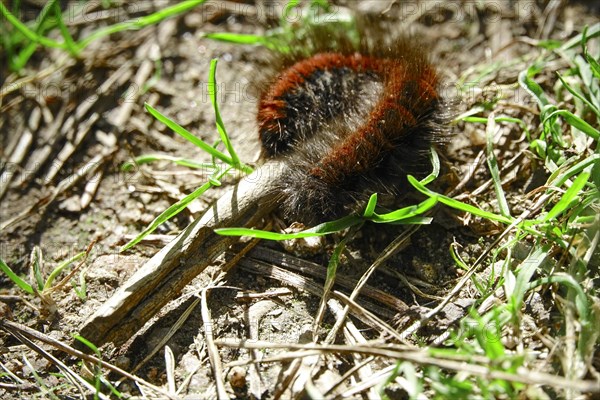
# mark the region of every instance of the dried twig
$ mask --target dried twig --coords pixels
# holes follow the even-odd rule
[[[273,208],[275,199],[266,197],[279,174],[283,173],[283,165],[272,163],[264,166],[240,181],[232,190],[221,197],[203,216],[192,223],[170,243],[149,260],[103,305],[82,325],[81,332],[84,337],[98,345],[110,341],[118,345],[124,342],[137,331],[186,285],[230,246],[238,238],[218,236],[213,229],[224,226],[255,226],[263,216]]]
[[[262,363],[277,362],[326,353],[338,353],[347,354],[356,352],[379,357],[386,357],[395,361],[408,361],[416,364],[434,366],[448,370],[455,371],[477,376],[481,376],[487,379],[497,379],[534,385],[542,385],[560,388],[569,388],[581,392],[600,393],[600,382],[589,380],[571,380],[564,377],[531,370],[521,367],[514,373],[490,369],[491,362],[487,357],[471,356],[467,359],[447,356],[447,358],[433,357],[427,348],[421,349],[398,345],[394,345],[377,342],[370,342],[364,345],[332,345],[277,343],[260,341],[251,343],[244,341],[224,339],[215,341],[215,345],[237,348],[256,349],[281,349],[296,350],[273,357],[263,358]],[[245,365],[249,363],[248,361],[237,361],[228,364],[228,366]]]
[[[210,310],[208,309],[207,296],[207,291],[216,288],[214,287],[206,287],[201,292],[201,311],[204,327],[204,335],[210,362],[211,364],[217,389],[217,397],[220,399],[224,399],[229,398],[224,385],[224,377],[222,365],[218,350],[214,343],[213,329],[214,325],[212,321]]]
[[[94,356],[82,352],[62,342],[42,333],[20,324],[4,319],[0,319],[0,328],[16,337],[20,336],[38,340],[66,353],[78,358],[92,363],[99,364],[106,368],[138,383],[170,399],[176,400],[162,389],[109,363]]]

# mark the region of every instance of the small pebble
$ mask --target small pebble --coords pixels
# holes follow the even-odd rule
[[[237,366],[232,368],[228,376],[228,380],[232,388],[237,391],[243,389],[246,385],[246,370],[242,367]]]

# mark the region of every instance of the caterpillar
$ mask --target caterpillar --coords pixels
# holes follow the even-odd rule
[[[444,143],[448,103],[439,92],[441,81],[438,73],[430,61],[424,46],[409,36],[391,38],[387,31],[363,20],[358,20],[356,26],[358,39],[335,26],[315,26],[285,48],[288,52],[276,52],[272,60],[276,66],[264,85],[258,101],[257,120],[263,159],[284,162],[288,168],[277,184],[281,197],[279,206],[286,219],[312,224],[339,217],[359,210],[373,192],[398,194],[408,189],[405,175],[422,173],[427,167],[430,145]]]

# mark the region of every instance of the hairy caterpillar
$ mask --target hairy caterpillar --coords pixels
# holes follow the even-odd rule
[[[443,127],[447,104],[438,91],[440,78],[422,46],[409,37],[391,38],[384,30],[371,26],[365,21],[357,21],[358,40],[348,36],[346,32],[327,26],[314,27],[300,39],[288,47],[288,52],[273,57],[276,67],[260,95],[257,117],[264,158],[285,163],[288,167],[275,188],[281,194],[280,207],[288,219],[311,224],[338,217],[358,209],[373,192],[397,194],[407,187],[406,175],[422,172],[428,164],[427,154],[431,144],[444,142]]]

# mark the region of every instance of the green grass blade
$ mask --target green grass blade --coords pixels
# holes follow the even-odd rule
[[[59,29],[63,37],[66,50],[68,50],[71,55],[75,57],[79,55],[80,52],[78,48],[66,26],[63,20],[62,12],[58,3],[55,3],[53,7],[56,20]]]
[[[556,73],[559,79],[565,88],[574,96],[580,100],[584,103],[598,116],[600,116],[600,110],[584,96],[573,88],[573,87],[566,82],[560,73]]]
[[[328,262],[326,277],[326,279],[323,290],[323,301],[327,300],[335,282],[335,278],[340,261],[340,257],[346,246],[347,241],[350,237],[345,237],[336,245],[332,254]]]
[[[33,249],[32,254],[31,267],[33,271],[33,276],[38,290],[43,290],[44,282],[41,270],[42,270],[43,259],[43,255],[40,247],[36,245]]]
[[[200,196],[209,189],[215,185],[215,182],[213,178],[190,194],[186,196],[182,199],[169,207],[155,219],[151,223],[146,229],[128,243],[121,247],[120,251],[122,252],[130,248],[140,242],[145,237],[154,231],[159,226],[186,208],[189,203]],[[216,176],[217,180],[222,178],[229,170],[227,169],[219,172]]]
[[[430,150],[430,160],[432,164],[432,172],[427,176],[423,179],[421,180],[421,184],[426,185],[430,183],[436,179],[439,175],[440,169],[440,164],[439,157],[437,153],[433,147],[431,147]]]
[[[409,174],[408,178],[409,182],[419,191],[429,197],[435,198],[440,202],[458,210],[462,211],[484,218],[508,224],[512,223],[514,219],[482,210],[476,207],[434,192],[428,189],[424,186],[415,178]]]
[[[596,79],[600,80],[600,63],[590,55],[586,52],[585,57],[591,68],[591,70],[593,74]]]
[[[125,395],[118,390],[107,378],[101,375],[98,378],[102,384],[103,384],[110,389],[111,393],[115,395],[116,397],[120,399],[125,398]],[[127,398],[131,398],[128,395]]]
[[[126,21],[109,26],[95,31],[86,38],[78,42],[77,46],[80,51],[94,41],[108,35],[126,30],[137,30],[147,26],[155,24],[165,19],[187,11],[205,2],[207,0],[187,0],[161,10],[147,16],[141,17],[134,20]]]
[[[38,44],[37,42],[29,42],[19,53],[11,62],[11,70],[19,71],[25,66],[27,62],[35,52],[37,50]],[[42,34],[42,28],[46,20],[57,1],[58,0],[51,0],[46,3],[40,13],[36,18],[36,25],[34,30],[36,34]]]
[[[175,132],[191,143],[195,145],[212,156],[232,166],[234,165],[232,158],[219,151],[194,135],[190,132],[158,111],[148,104],[146,102],[145,106],[148,112],[158,120]]]
[[[507,201],[505,196],[500,177],[500,173],[498,165],[498,161],[493,150],[494,150],[493,141],[496,129],[493,111],[487,121],[486,134],[486,149],[487,161],[495,191],[498,204],[501,214],[506,217],[511,217]]]
[[[540,246],[534,247],[532,251],[521,264],[516,273],[516,281],[513,290],[506,293],[507,297],[509,297],[514,311],[517,312],[521,309],[522,303],[529,286],[532,277],[535,272],[547,258],[550,247],[549,245],[545,246]]]
[[[45,381],[40,375],[36,369],[32,364],[27,357],[25,353],[23,353],[22,356],[24,363],[28,368],[33,376],[37,384],[38,388],[45,398],[53,400],[62,400],[55,394],[53,389],[47,386]]]
[[[85,251],[77,254],[69,259],[64,261],[57,266],[51,273],[47,279],[45,284],[43,290],[47,290],[51,288],[54,281],[59,274],[68,266],[84,257],[87,253]]]
[[[560,187],[563,185],[573,176],[580,173],[585,169],[591,166],[597,165],[600,161],[600,153],[597,153],[590,156],[570,167],[564,172],[560,169],[558,169],[552,174],[548,180],[550,186]]]
[[[98,359],[101,360],[101,355],[100,351],[97,346],[85,338],[79,335],[73,334],[72,337],[80,342],[93,351]]]
[[[358,224],[364,221],[362,218],[354,215],[350,215],[337,220],[320,224],[314,227],[300,232],[292,233],[279,233],[261,230],[246,228],[224,228],[216,229],[215,232],[220,235],[227,236],[245,236],[262,239],[279,241],[281,240],[294,239],[318,236],[322,236],[334,233]]]
[[[376,223],[394,223],[416,217],[422,214],[427,211],[433,207],[438,203],[438,199],[434,196],[429,198],[422,202],[416,205],[408,206],[386,214],[374,214],[369,220]]]
[[[238,156],[234,150],[221,117],[218,104],[217,93],[216,70],[218,59],[211,59],[208,83],[208,90],[211,102],[214,109],[217,129],[221,138],[221,139],[233,161],[233,166],[237,169],[239,169],[241,164]]]
[[[528,289],[533,289],[541,285],[558,283],[567,286],[575,291],[577,300],[575,304],[579,314],[582,318],[582,320],[586,320],[589,314],[589,309],[587,296],[579,283],[573,276],[565,273],[555,273],[554,275],[538,279],[528,284]]]
[[[586,39],[597,37],[595,36],[600,36],[600,23],[597,23],[588,28],[583,32],[577,35],[562,45],[560,49],[565,50],[571,49],[580,45],[585,35]]]
[[[581,172],[577,177],[571,186],[564,194],[561,198],[552,208],[544,218],[542,222],[548,222],[555,218],[569,208],[571,204],[576,201],[579,202],[577,198],[580,193],[580,190],[585,186],[588,181],[591,174],[590,172]]]
[[[429,225],[433,221],[433,217],[416,216],[412,216],[414,217],[408,217],[393,221],[387,222],[386,223],[394,225]]]
[[[541,86],[531,78],[539,72],[540,68],[536,65],[532,65],[527,69],[521,72],[518,77],[518,81],[521,87],[528,92],[531,96],[537,100],[540,109],[541,109],[549,104],[549,101]]]
[[[157,161],[168,161],[178,165],[196,169],[215,171],[216,167],[213,163],[203,163],[188,159],[179,157],[174,157],[169,155],[161,154],[148,154],[146,155],[142,155],[137,157],[132,161],[125,162],[121,167],[121,171],[127,172],[133,170],[136,166],[151,163]]]
[[[255,35],[249,34],[244,34],[221,32],[216,33],[204,33],[202,36],[206,38],[226,42],[238,44],[250,44],[267,45],[268,41],[264,36]]]
[[[80,299],[81,301],[85,302],[87,298],[87,285],[85,277],[86,270],[82,270],[79,275],[79,285],[76,283],[74,279],[71,280],[71,284],[76,294]]]
[[[370,197],[364,212],[363,215],[366,218],[371,218],[374,214],[375,208],[377,204],[378,197],[378,193],[373,193]]]
[[[28,61],[38,48],[38,43],[34,42],[30,42],[25,48],[20,51],[17,57],[12,61],[11,68],[15,71],[19,71],[25,66]]]
[[[30,294],[34,294],[34,290],[33,287],[21,278],[0,258],[0,268],[17,286],[26,292]]]
[[[600,80],[600,65],[598,61],[591,55],[589,53],[587,45],[588,37],[588,27],[586,26],[582,33],[582,38],[581,43],[584,56],[589,66],[590,71],[594,77],[598,80]]]
[[[0,12],[4,18],[16,28],[20,32],[27,38],[32,41],[48,47],[55,48],[59,48],[64,49],[66,44],[57,42],[51,39],[45,37],[35,32],[30,29],[11,13],[1,1],[0,3]]]
[[[530,138],[530,133],[524,121],[518,118],[502,116],[500,117],[495,117],[494,120],[497,123],[503,122],[510,123],[514,123],[518,124],[521,129],[525,132],[527,138]],[[457,118],[457,120],[461,120],[466,122],[487,124],[489,118],[480,117],[472,116],[466,116],[461,118]],[[479,110],[483,112],[483,109]]]
[[[579,117],[566,110],[557,110],[547,115],[543,122],[544,123],[554,117],[559,116],[563,117],[568,124],[578,129],[590,137],[597,141],[600,141],[600,132],[585,121]]]

